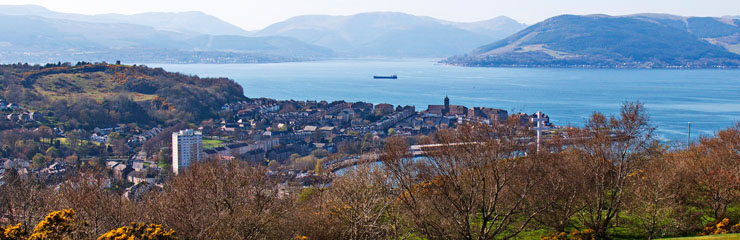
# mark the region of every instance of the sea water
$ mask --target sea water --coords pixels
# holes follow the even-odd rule
[[[263,97],[279,99],[310,100],[341,100],[416,106],[417,112],[426,109],[429,104],[443,104],[444,96],[449,96],[451,105],[458,105],[499,108],[514,112],[533,113],[540,110],[550,116],[551,122],[557,125],[581,126],[593,112],[616,114],[624,101],[639,101],[645,104],[652,124],[657,128],[656,135],[666,141],[686,142],[688,122],[691,122],[691,138],[711,135],[740,121],[740,70],[660,70],[514,68],[476,68],[452,66],[437,63],[440,59],[346,59],[338,60],[308,62],[261,64],[148,64],[152,67],[161,67],[166,70],[205,77],[227,77],[233,79],[243,87],[246,96],[252,98]],[[399,79],[373,79],[373,75],[390,75],[397,74]]]

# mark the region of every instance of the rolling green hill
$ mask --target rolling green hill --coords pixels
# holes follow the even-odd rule
[[[728,21],[711,18],[688,18],[666,15],[638,15],[617,17],[602,15],[594,15],[584,16],[566,15],[551,18],[523,30],[503,40],[480,47],[468,54],[449,58],[444,62],[452,64],[467,66],[509,66],[532,67],[595,67],[618,68],[705,68],[724,67],[735,68],[740,66],[740,56],[727,49],[732,47],[733,37],[737,35],[740,28]]]

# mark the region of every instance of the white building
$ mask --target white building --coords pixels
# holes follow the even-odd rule
[[[185,169],[194,162],[199,162],[202,158],[202,133],[191,129],[183,130],[177,132],[173,132],[172,137],[172,141],[173,173],[178,174],[181,169]]]

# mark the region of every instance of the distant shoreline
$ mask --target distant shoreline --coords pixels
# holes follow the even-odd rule
[[[691,70],[711,69],[724,70],[736,70],[740,69],[740,66],[719,65],[711,66],[689,66],[667,65],[656,65],[653,63],[635,63],[612,65],[588,64],[492,64],[469,64],[450,61],[450,59],[442,59],[438,63],[450,66],[484,68],[551,68],[556,69],[560,68],[565,69],[648,69],[646,70],[655,69],[660,69]]]
[[[479,68],[526,68],[559,69],[613,69],[636,70],[740,70],[740,66],[726,66],[704,67],[693,67],[677,66],[655,67],[641,67],[629,66],[625,67],[621,66],[611,66],[589,65],[502,65],[475,65],[455,64],[440,62],[442,64],[450,66],[464,67]]]

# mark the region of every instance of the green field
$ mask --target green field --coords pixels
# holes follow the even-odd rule
[[[665,238],[659,240],[721,240],[719,239],[726,240],[740,240],[740,234],[722,234],[720,235],[699,236],[694,237],[690,237],[670,238]]]
[[[69,145],[68,140],[66,137],[64,138],[55,138],[55,142],[57,139],[61,144],[65,145]],[[79,140],[81,144],[86,144],[91,143],[99,146],[102,144],[98,142],[87,141],[89,140],[81,140],[83,139]]]
[[[157,166],[163,169],[172,169],[172,165],[170,164],[159,162],[157,162]]]
[[[111,97],[121,92],[114,90],[125,82],[118,78],[113,74],[102,72],[93,72],[91,73],[61,73],[44,76],[37,79],[34,89],[41,94],[55,100],[66,99],[72,97],[85,97],[94,99],[102,102],[104,98]],[[155,95],[151,94],[131,93],[130,96],[135,101],[143,101],[152,100]]]
[[[202,141],[203,149],[213,149],[219,147],[225,146],[224,141],[216,139],[212,139],[204,138]]]

